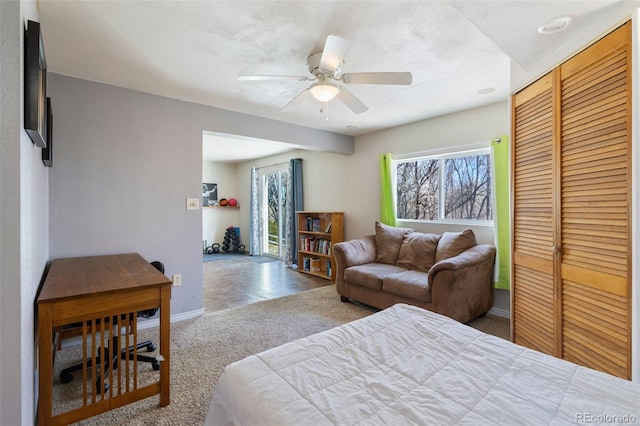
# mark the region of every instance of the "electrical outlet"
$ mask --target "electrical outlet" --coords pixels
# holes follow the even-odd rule
[[[187,210],[199,210],[200,203],[200,199],[198,198],[187,198],[186,201],[186,206]]]
[[[182,282],[182,275],[180,274],[173,274],[172,277],[172,284],[174,287],[181,286]]]

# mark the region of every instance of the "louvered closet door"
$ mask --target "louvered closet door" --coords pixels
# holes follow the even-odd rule
[[[631,116],[630,51],[630,24],[627,24],[565,63],[561,67],[561,190],[562,358],[624,378],[630,378],[630,258],[631,248],[629,239],[630,201]]]
[[[513,260],[512,277],[513,287],[512,310],[513,342],[556,356],[555,338],[554,279],[553,250],[554,242],[553,211],[553,72],[514,95],[513,138],[512,160],[513,168],[512,180],[513,196]]]

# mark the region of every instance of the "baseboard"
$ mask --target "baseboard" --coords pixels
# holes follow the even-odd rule
[[[487,314],[507,319],[511,319],[510,312],[510,311],[498,308],[494,308],[492,307],[487,313]]]
[[[204,308],[201,308],[196,310],[179,313],[180,314],[171,315],[170,320],[171,323],[175,323],[191,319],[196,318],[203,315],[205,311]],[[153,318],[142,321],[138,321],[138,330],[142,330],[155,327],[159,327],[159,318]]]

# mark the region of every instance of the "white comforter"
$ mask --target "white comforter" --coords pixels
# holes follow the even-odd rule
[[[640,423],[640,385],[554,358],[483,333],[443,316],[408,305],[395,306],[362,319],[252,356],[228,366],[216,386],[205,425],[400,425],[407,424],[430,425],[515,425],[528,424],[533,425],[579,423]]]

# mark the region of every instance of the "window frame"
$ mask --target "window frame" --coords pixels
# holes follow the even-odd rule
[[[444,217],[445,197],[444,175],[445,171],[444,163],[447,159],[485,155],[489,156],[490,167],[493,167],[492,155],[492,151],[490,147],[483,147],[463,150],[459,150],[434,153],[425,153],[418,155],[409,155],[394,157],[392,161],[392,181],[394,200],[394,213],[398,222],[415,223],[440,224],[475,226],[494,226],[494,219],[486,220],[464,219],[450,219]],[[424,160],[438,160],[438,218],[437,220],[416,219],[405,219],[397,217],[397,167],[398,163]],[[495,193],[494,189],[493,174],[491,172],[491,197],[490,201],[493,207]]]

